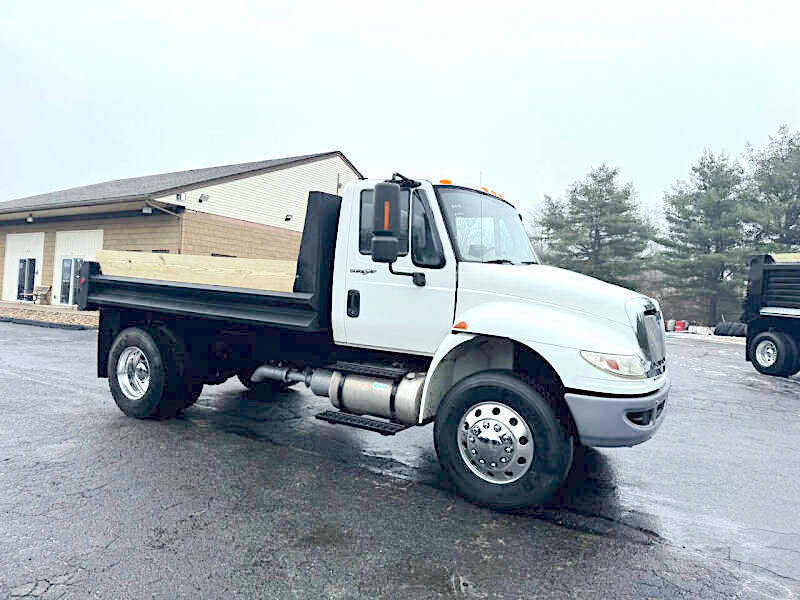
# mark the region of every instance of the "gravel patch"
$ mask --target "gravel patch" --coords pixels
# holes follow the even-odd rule
[[[22,305],[16,307],[0,306],[0,321],[33,322],[55,325],[63,325],[73,327],[97,328],[99,317],[98,312],[83,312],[48,309],[40,306],[30,307]]]

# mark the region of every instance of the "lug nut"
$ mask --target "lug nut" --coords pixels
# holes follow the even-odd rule
[[[475,438],[472,436],[470,436],[469,439],[469,443],[475,443]]]
[[[490,424],[486,421],[483,422],[483,427],[484,429],[488,429],[490,426]]]
[[[505,442],[510,442],[511,440],[511,439],[510,435],[506,434],[505,433],[502,437],[502,440]]]
[[[479,427],[475,426],[472,430],[473,434],[477,435],[478,433],[479,435],[480,431]]]
[[[504,449],[506,453],[510,453],[512,452],[512,448],[510,447],[505,447]]]
[[[471,448],[471,454],[475,455],[477,454],[477,450],[473,448],[472,450]]]
[[[499,424],[495,424],[494,426],[494,430],[495,432],[499,432],[501,430],[501,426]]]
[[[492,468],[496,468],[497,467],[497,463],[495,462],[491,462],[490,465]]]
[[[505,457],[501,457],[500,459],[501,463],[505,463],[509,460]]]
[[[485,460],[481,458],[480,460],[479,458],[479,463],[481,464],[485,464]]]

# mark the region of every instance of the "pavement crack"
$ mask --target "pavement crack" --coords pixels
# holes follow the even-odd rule
[[[660,534],[644,527],[630,524],[614,518],[573,508],[564,508],[556,510],[542,510],[529,512],[527,516],[568,529],[581,531],[613,539],[620,537],[612,532],[599,530],[587,523],[569,522],[563,516],[572,515],[586,519],[596,519],[619,526],[626,530],[637,532],[646,537],[648,541],[636,540],[630,540],[635,543],[646,545],[650,543],[665,543],[666,541]]]
[[[735,559],[731,558],[729,561],[738,564],[753,567],[767,572],[775,576],[785,580],[800,583],[800,579],[785,575],[778,572],[774,570],[755,563]]]
[[[800,549],[783,547],[781,546],[769,545],[765,548],[773,549],[790,552],[800,554]]]

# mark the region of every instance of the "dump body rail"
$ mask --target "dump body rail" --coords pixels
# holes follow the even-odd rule
[[[318,294],[299,292],[287,293],[210,285],[103,275],[97,263],[85,263],[82,270],[78,296],[78,306],[80,310],[93,310],[109,307],[217,320],[221,321],[270,326],[300,331],[323,331],[327,328],[321,324]]]

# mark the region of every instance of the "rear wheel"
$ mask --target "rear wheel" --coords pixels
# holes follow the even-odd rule
[[[155,327],[154,335],[162,352],[167,370],[167,384],[158,411],[158,416],[168,418],[174,416],[182,410],[194,404],[197,400],[203,388],[203,383],[192,380],[191,357],[182,338],[176,335],[164,325],[159,325]]]
[[[749,351],[752,364],[762,374],[774,376],[788,376],[797,372],[800,368],[797,344],[789,335],[778,331],[766,331],[756,335],[750,343]]]
[[[165,364],[163,356],[154,337],[147,331],[136,327],[123,330],[115,339],[109,355],[109,386],[116,404],[124,414],[136,418],[147,418],[157,415],[167,381]]]
[[[203,382],[195,382],[188,385],[183,396],[183,408],[188,408],[197,402],[203,390],[204,386]]]
[[[508,371],[484,371],[461,380],[447,393],[438,410],[435,423],[434,440],[441,465],[461,494],[472,502],[495,508],[510,510],[543,503],[549,499],[565,478],[573,459],[573,446],[571,437],[548,402],[532,387]]]

